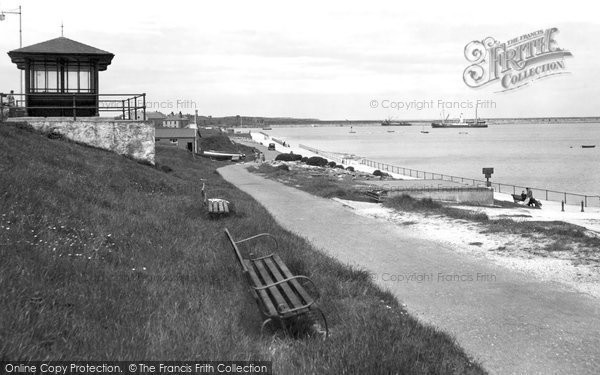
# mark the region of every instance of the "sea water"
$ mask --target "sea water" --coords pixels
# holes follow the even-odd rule
[[[590,195],[600,195],[600,123],[554,124],[520,124],[490,125],[486,128],[433,129],[429,126],[414,125],[409,127],[391,126],[353,126],[351,134],[349,126],[295,127],[276,127],[266,132],[272,136],[326,151],[354,154],[368,159],[402,167],[469,178],[484,179],[481,168],[494,167],[493,182]],[[581,145],[596,145],[596,148],[582,148]]]

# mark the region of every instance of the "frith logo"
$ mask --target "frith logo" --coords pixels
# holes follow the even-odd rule
[[[540,30],[512,39],[502,44],[491,37],[486,38],[481,41],[473,41],[466,45],[464,50],[465,58],[472,64],[466,68],[463,74],[463,80],[469,87],[476,88],[498,81],[501,87],[501,91],[507,91],[522,87],[538,79],[560,74],[568,73],[565,68],[564,58],[573,56],[569,51],[558,47],[555,37],[558,32],[558,28],[550,28],[545,30]]]

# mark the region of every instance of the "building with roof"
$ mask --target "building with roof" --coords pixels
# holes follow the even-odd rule
[[[155,128],[155,144],[158,145],[172,146],[187,150],[191,152],[198,153],[200,149],[199,145],[200,135],[197,129],[189,128]]]
[[[114,54],[64,37],[59,37],[50,40],[7,52],[12,62],[16,64],[18,69],[24,70],[25,93],[25,106],[28,116],[99,116],[99,72],[105,70],[111,64]]]
[[[183,128],[187,127],[190,122],[191,121],[180,113],[176,115],[172,114],[168,115],[167,117],[163,119],[162,124],[163,127],[174,128]]]

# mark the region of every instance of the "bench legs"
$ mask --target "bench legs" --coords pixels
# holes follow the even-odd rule
[[[283,331],[284,331],[286,335],[288,332],[284,322],[283,319],[278,319],[268,318],[262,323],[261,328],[261,336],[263,336],[264,330],[266,326],[270,323],[274,322],[274,320],[280,321],[279,322]]]
[[[273,319],[269,318],[267,319],[262,323],[261,328],[261,336],[263,336],[263,333],[265,328],[268,323],[272,322],[272,320]]]
[[[329,333],[327,321],[325,316],[321,309],[315,306],[312,306],[314,307],[310,310],[314,310],[319,313],[323,321],[325,332],[325,338],[327,338],[329,337]]]
[[[323,327],[325,331],[325,337],[323,338],[328,338],[329,336],[328,324],[325,315],[320,308],[313,305],[310,311],[306,313],[315,322],[320,319],[323,323]],[[261,336],[263,336],[265,327],[270,323],[273,323],[276,319],[281,326],[282,329],[287,336],[289,332],[284,321],[296,318],[296,320],[299,316],[295,317],[291,317],[286,319],[272,318],[268,318],[264,320],[261,326]]]

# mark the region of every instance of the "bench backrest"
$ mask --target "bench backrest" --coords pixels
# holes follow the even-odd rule
[[[226,227],[224,231],[235,253],[237,259],[244,272],[245,273],[249,272],[248,271],[246,264],[237,245],[237,242],[235,241],[230,233]]]

